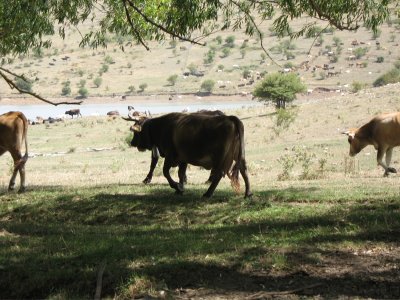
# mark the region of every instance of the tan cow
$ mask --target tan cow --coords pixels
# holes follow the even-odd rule
[[[369,145],[373,145],[377,151],[377,163],[385,169],[384,176],[388,176],[391,173],[397,173],[396,169],[389,166],[391,161],[393,148],[400,145],[400,115],[400,112],[390,113],[378,115],[362,126],[358,128],[351,129],[343,133],[347,135],[350,146],[349,156],[354,156],[360,152],[364,148]],[[385,162],[382,161],[385,154]]]
[[[25,191],[25,164],[28,158],[27,134],[28,122],[23,113],[19,112],[9,112],[4,114],[0,115],[0,156],[6,152],[10,152],[14,162],[14,167],[12,176],[10,180],[8,189],[13,190],[15,185],[15,181],[18,171],[20,175],[20,188],[19,192]],[[25,143],[25,154],[23,157],[21,153],[24,141]]]

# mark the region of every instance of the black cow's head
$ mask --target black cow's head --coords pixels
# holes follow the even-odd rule
[[[131,116],[131,115],[127,118],[122,118],[128,121],[132,121],[135,123],[130,127],[130,131],[134,132],[133,133],[133,137],[131,141],[131,146],[138,148],[138,150],[142,152],[146,150],[151,150],[152,147],[150,142],[149,131],[147,127],[148,126],[144,126],[145,122],[149,119],[147,116]]]

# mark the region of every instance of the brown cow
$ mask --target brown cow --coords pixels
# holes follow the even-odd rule
[[[377,163],[385,169],[384,176],[388,176],[391,173],[397,173],[396,169],[392,167],[389,167],[391,161],[393,148],[400,145],[400,113],[399,112],[382,114],[375,117],[364,125],[358,128],[351,129],[343,133],[347,135],[350,146],[349,156],[354,156],[364,148],[369,145],[373,145],[377,151]],[[385,159],[386,163],[382,161],[385,154]]]
[[[25,191],[25,164],[28,158],[27,133],[28,125],[28,121],[22,112],[9,112],[4,114],[0,115],[0,156],[6,152],[10,152],[14,162],[14,168],[12,176],[10,180],[8,189],[13,190],[15,185],[15,181],[18,171],[20,175],[20,188],[19,192]],[[25,142],[25,155],[22,157],[21,151],[23,146],[23,142]]]

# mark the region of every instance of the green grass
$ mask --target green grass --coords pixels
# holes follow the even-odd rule
[[[186,281],[196,287],[213,286],[213,278],[208,277],[216,269],[224,268],[239,273],[244,270],[261,271],[277,269],[294,269],[300,262],[297,255],[307,253],[308,259],[312,259],[322,251],[340,251],[349,247],[357,249],[366,243],[388,244],[399,242],[400,226],[400,198],[397,189],[386,191],[384,197],[378,186],[369,187],[367,191],[359,187],[352,191],[348,189],[339,193],[330,188],[304,187],[258,190],[253,200],[245,200],[240,196],[233,196],[229,190],[218,191],[212,199],[200,199],[203,187],[190,186],[185,196],[175,196],[168,186],[114,185],[84,188],[38,188],[22,195],[4,194],[0,195],[0,225],[2,229],[0,237],[0,288],[2,298],[93,298],[96,285],[97,270],[102,263],[106,263],[103,282],[103,296],[128,297],[135,285],[145,279],[144,292],[154,292],[164,289],[173,291]]]
[[[150,161],[150,152],[142,153],[126,147],[129,124],[123,121],[103,118],[88,118],[67,121],[54,126],[31,126],[29,130],[30,152],[43,155],[30,158],[27,164],[28,191],[24,194],[6,193],[10,172],[8,155],[1,157],[0,181],[0,298],[37,298],[70,299],[94,297],[99,268],[105,264],[102,287],[102,297],[123,299],[148,295],[175,298],[181,289],[208,290],[225,293],[251,293],[265,288],[287,290],[292,281],[303,285],[322,282],[326,285],[312,294],[334,298],[339,295],[370,298],[397,297],[396,291],[381,293],[367,281],[379,280],[386,289],[396,285],[395,267],[389,267],[398,262],[397,246],[400,241],[400,202],[399,177],[381,178],[382,170],[376,168],[373,156],[360,156],[360,171],[346,176],[343,171],[343,153],[348,151],[346,142],[326,129],[324,135],[298,126],[270,142],[262,141],[272,125],[272,116],[256,110],[248,110],[239,116],[245,118],[247,156],[254,196],[249,200],[233,192],[226,178],[222,180],[211,199],[202,199],[208,172],[195,167],[188,167],[188,183],[184,196],[175,195],[160,172],[156,172],[152,184],[145,186],[141,182],[147,173]],[[301,180],[294,172],[289,180],[278,181],[277,176],[282,170],[276,159],[285,153],[285,148],[305,143],[310,151],[317,153],[327,146],[332,154],[328,159],[328,173],[313,180]],[[340,271],[362,258],[353,253],[361,253],[383,248],[382,253],[361,256],[374,261],[368,276],[355,267],[346,278]],[[300,112],[295,122],[305,125],[308,115]],[[297,272],[308,272],[308,282],[293,276]],[[390,273],[380,273],[376,265],[388,266]],[[88,149],[111,148],[103,151],[88,151]],[[299,141],[299,130],[305,135]],[[338,265],[338,258],[342,258],[344,262]],[[337,264],[337,270],[330,274]]]

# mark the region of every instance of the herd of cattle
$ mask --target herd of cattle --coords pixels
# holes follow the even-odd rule
[[[157,117],[153,117],[149,114],[144,115],[136,112],[130,107],[128,117],[123,119],[134,122],[130,129],[134,133],[131,145],[141,151],[149,150],[152,152],[150,170],[143,182],[147,184],[151,182],[154,169],[158,161],[159,156],[164,157],[163,174],[171,187],[179,194],[183,193],[186,180],[186,171],[188,164],[199,166],[211,171],[209,179],[210,185],[202,197],[211,197],[222,177],[228,175],[235,190],[239,190],[239,172],[245,182],[245,197],[251,197],[251,193],[245,156],[244,133],[243,123],[235,116],[228,116],[220,111],[201,111],[194,113],[171,113]],[[350,146],[350,156],[354,156],[368,145],[373,145],[377,151],[377,163],[384,168],[384,177],[392,173],[396,173],[396,169],[390,166],[393,148],[400,145],[400,113],[381,114],[375,117],[361,127],[351,129],[343,133],[347,135]],[[13,190],[15,186],[15,181],[18,171],[20,176],[20,192],[25,191],[25,167],[28,157],[28,144],[27,139],[28,121],[22,112],[8,112],[0,116],[0,156],[7,151],[12,155],[14,166],[8,189]],[[171,167],[178,167],[178,174],[179,182],[174,181],[170,174]],[[79,110],[69,110],[72,118],[81,114]],[[25,155],[21,154],[25,146]]]

